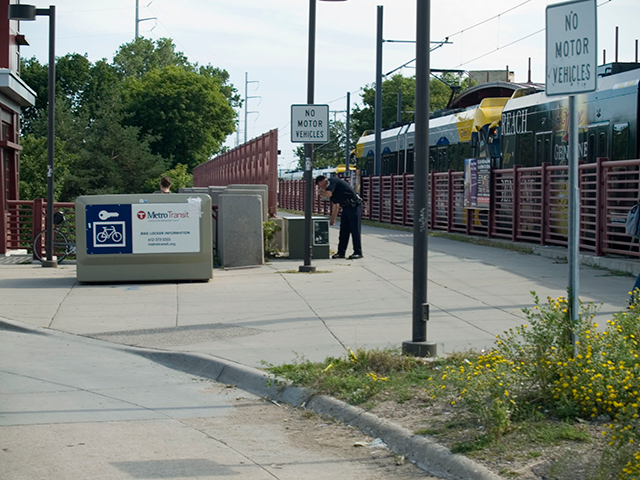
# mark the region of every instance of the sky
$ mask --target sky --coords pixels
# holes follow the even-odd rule
[[[299,144],[291,142],[291,105],[307,103],[308,38],[309,34],[309,0],[139,0],[139,19],[139,35],[154,40],[168,36],[190,62],[228,70],[231,82],[243,99],[248,96],[247,121],[244,126],[245,111],[239,111],[239,133],[229,137],[225,145],[233,147],[247,139],[255,138],[273,129],[278,129],[279,169],[294,168],[298,161],[293,152]],[[434,69],[482,70],[511,70],[517,82],[526,82],[531,58],[531,81],[544,83],[545,59],[545,12],[547,5],[558,4],[556,0],[430,0],[430,37],[432,42],[450,41],[431,51],[430,66]],[[314,104],[329,104],[331,119],[345,120],[347,91],[351,93],[351,107],[361,105],[362,87],[375,83],[377,6],[383,6],[383,39],[414,41],[416,29],[416,0],[348,0],[344,1],[317,1]],[[105,58],[110,62],[120,46],[134,39],[136,0],[56,0],[56,56],[79,52],[93,62]],[[633,62],[636,57],[636,41],[640,36],[637,25],[640,20],[640,0],[597,0],[598,44],[598,64],[615,60],[615,33],[618,26],[618,61]],[[43,64],[48,62],[48,18],[39,16],[35,22],[21,22],[20,30],[29,40],[30,46],[20,48],[23,58],[37,57]],[[415,43],[385,42],[383,48],[383,73],[391,72],[415,58]],[[408,76],[416,75],[412,64],[396,72]]]

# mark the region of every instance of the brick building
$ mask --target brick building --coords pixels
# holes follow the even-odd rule
[[[36,94],[26,85],[19,75],[20,54],[19,45],[28,45],[26,38],[19,33],[19,21],[8,20],[8,6],[18,0],[0,0],[0,117],[1,121],[0,140],[0,257],[7,254],[7,238],[9,234],[8,215],[8,201],[19,199],[19,155],[21,148],[19,144],[20,134],[20,112],[22,107],[35,105]]]

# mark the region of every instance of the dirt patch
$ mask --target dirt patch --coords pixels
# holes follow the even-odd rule
[[[515,427],[502,436],[496,444],[478,451],[465,453],[467,457],[485,466],[495,473],[505,478],[515,478],[523,480],[581,480],[593,478],[607,443],[606,437],[601,434],[605,429],[603,422],[591,422],[579,423],[578,432],[590,440],[561,439],[551,440],[545,437],[545,422],[540,422],[539,429],[526,429]],[[413,399],[402,404],[390,401],[378,403],[369,410],[373,414],[403,427],[414,433],[419,433],[429,437],[449,448],[462,444],[467,444],[481,438],[484,433],[482,427],[475,421],[465,416],[451,406],[444,403],[425,402],[417,399]]]

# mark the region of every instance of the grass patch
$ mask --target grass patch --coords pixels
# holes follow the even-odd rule
[[[334,396],[352,404],[370,408],[390,402],[413,408],[417,417],[429,417],[430,425],[413,430],[419,435],[434,435],[453,451],[488,459],[497,456],[525,459],[538,458],[551,447],[562,445],[566,452],[555,456],[553,463],[558,471],[576,475],[576,450],[584,453],[593,474],[588,478],[613,478],[627,480],[640,478],[640,427],[638,420],[640,397],[640,363],[637,340],[640,336],[640,308],[637,303],[612,317],[605,328],[598,326],[592,318],[597,308],[592,304],[580,305],[581,322],[575,326],[569,317],[567,300],[561,297],[543,302],[534,294],[534,308],[524,310],[528,322],[497,336],[493,348],[486,352],[459,352],[443,358],[427,359],[406,356],[394,349],[349,351],[343,358],[330,357],[322,362],[311,362],[302,358],[285,365],[266,365],[270,372],[319,393]],[[570,340],[572,329],[579,340],[576,353]]]

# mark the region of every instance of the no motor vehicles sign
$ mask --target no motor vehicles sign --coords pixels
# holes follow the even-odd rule
[[[596,0],[577,0],[548,6],[546,12],[546,95],[569,95],[590,92],[596,90],[597,84],[597,33]]]
[[[291,110],[291,142],[308,143],[325,143],[329,142],[329,105],[292,105]]]

